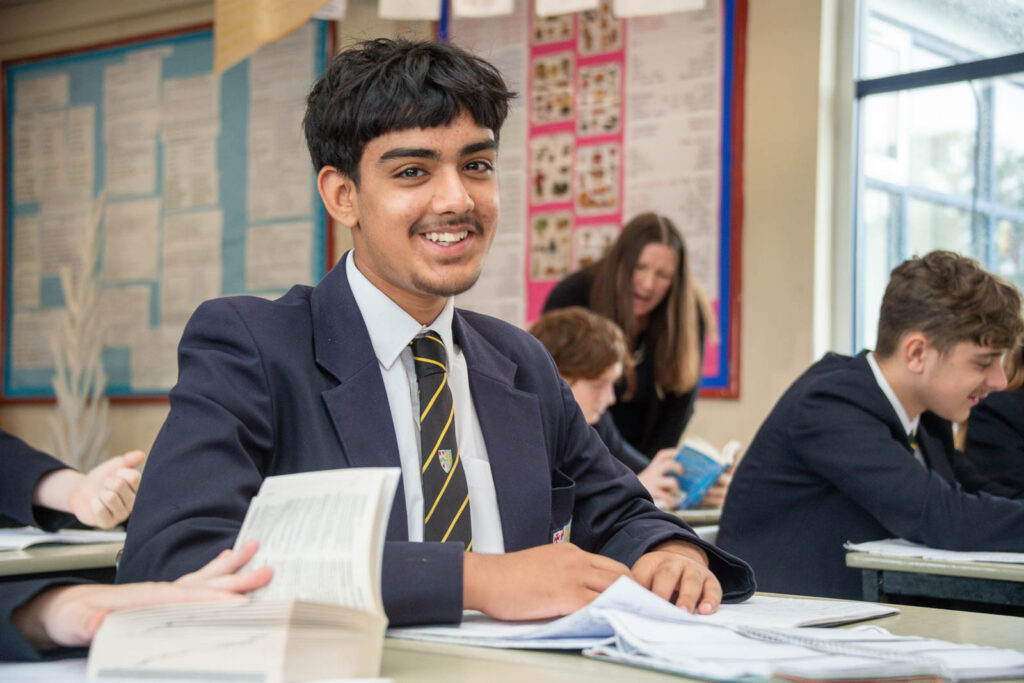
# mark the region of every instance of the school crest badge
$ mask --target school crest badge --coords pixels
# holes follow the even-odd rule
[[[442,449],[437,451],[438,460],[443,470],[446,474],[450,472],[453,464],[453,460],[452,451],[449,449]]]

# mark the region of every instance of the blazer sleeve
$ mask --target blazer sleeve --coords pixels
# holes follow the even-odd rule
[[[47,589],[84,582],[73,579],[39,579],[4,583],[0,589],[0,644],[0,661],[41,661],[44,657],[63,656],[85,656],[87,648],[64,648],[43,652],[36,650],[22,634],[15,629],[11,621],[12,614],[16,609]]]
[[[574,498],[572,521],[572,541],[582,548],[617,560],[630,567],[642,556],[661,543],[671,540],[682,540],[703,548],[709,559],[709,567],[721,584],[724,601],[743,601],[755,592],[753,571],[744,561],[701,539],[691,528],[675,515],[659,510],[635,475],[610,455],[596,431],[587,424],[566,384],[561,382],[561,407],[556,410],[565,422],[556,449],[556,469],[572,483]]]
[[[894,536],[938,548],[961,550],[1024,551],[1024,504],[982,493],[972,494],[918,463],[909,449],[893,437],[888,425],[850,395],[857,387],[828,386],[823,381],[801,398],[788,429],[790,442],[796,456],[872,515]]]
[[[232,546],[250,502],[262,482],[264,468],[274,449],[271,402],[260,353],[239,313],[225,300],[213,300],[199,307],[185,328],[179,347],[179,378],[170,395],[170,412],[151,449],[127,530],[126,541],[117,576],[118,583],[142,581],[171,581],[202,566],[224,549]]]
[[[8,517],[23,525],[31,525],[50,530],[66,526],[74,521],[74,516],[32,505],[32,495],[34,487],[43,476],[55,470],[67,468],[65,464],[53,457],[35,449],[13,435],[0,431],[0,515]]]
[[[610,414],[605,412],[593,426],[611,455],[628,467],[634,473],[639,474],[650,464],[650,460],[639,451],[631,446],[621,435]]]

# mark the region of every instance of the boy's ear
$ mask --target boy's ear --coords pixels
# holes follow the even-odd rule
[[[333,167],[326,166],[321,168],[317,176],[318,190],[326,209],[333,219],[351,229],[358,227],[358,201],[356,185],[350,177]]]
[[[922,332],[909,332],[901,341],[900,346],[907,369],[914,374],[920,374],[924,371],[926,363],[926,357],[929,351],[933,349],[927,337]]]

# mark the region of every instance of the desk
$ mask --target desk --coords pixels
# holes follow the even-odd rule
[[[960,562],[914,558],[892,557],[860,552],[851,552],[846,555],[846,566],[862,569],[862,598],[869,601],[900,602],[901,598],[926,598],[940,601],[964,601],[978,604],[978,609],[987,610],[995,609],[1024,617],[1024,565],[981,562]]]
[[[64,574],[71,573],[78,575],[84,570],[90,570],[92,578],[96,574],[109,575],[109,580],[113,581],[113,572],[117,556],[123,544],[119,542],[41,546],[33,547],[23,550],[0,551],[0,581],[32,574],[44,574],[58,572]]]
[[[719,524],[721,513],[721,508],[706,508],[708,509],[696,508],[698,509],[674,510],[671,512],[691,526],[702,526],[715,525]]]
[[[540,683],[617,683],[625,680],[643,683],[666,683],[690,680],[683,677],[583,658],[578,653],[505,650],[388,639],[385,643],[381,676],[399,683],[478,683],[520,683],[525,680]],[[900,606],[901,614],[870,621],[899,635],[918,635],[954,642],[969,643],[1024,650],[1024,618],[908,606]],[[85,683],[85,660],[66,660],[62,662],[39,664],[0,664],[0,679],[8,680]]]

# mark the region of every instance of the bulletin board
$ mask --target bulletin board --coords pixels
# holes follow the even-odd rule
[[[3,378],[3,400],[44,400],[51,397],[55,364],[50,342],[66,308],[60,269],[78,269],[92,257],[107,394],[115,398],[163,397],[177,379],[176,347],[186,321],[200,301],[229,293],[278,297],[294,283],[316,283],[324,274],[329,234],[301,129],[306,94],[326,63],[331,35],[329,23],[313,21],[220,75],[213,74],[213,34],[209,26],[69,52],[3,62]],[[101,219],[91,253],[84,239],[95,206]]]
[[[440,33],[454,43],[472,49],[496,65],[518,96],[501,134],[498,162],[501,214],[497,237],[480,280],[458,303],[523,325],[538,318],[547,294],[561,278],[601,257],[627,221],[639,213],[654,211],[669,216],[685,236],[691,269],[706,291],[718,318],[717,339],[709,334],[705,350],[701,395],[735,397],[739,396],[743,94],[747,0],[707,0],[702,9],[627,19],[615,18],[610,0],[602,0],[599,9],[546,18],[536,18],[532,2],[516,2],[513,16],[499,21],[443,17]]]

